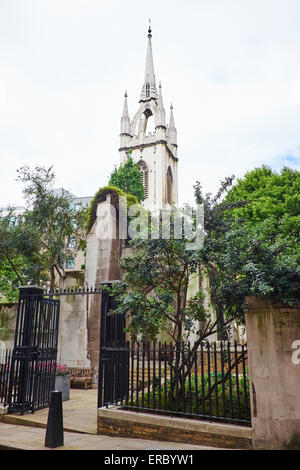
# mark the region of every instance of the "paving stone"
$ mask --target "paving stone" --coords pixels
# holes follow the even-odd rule
[[[132,450],[194,450],[209,449],[208,447],[183,444],[172,442],[156,441],[133,438],[115,437],[97,434],[97,389],[81,390],[71,389],[70,400],[63,402],[64,446],[54,449],[49,449],[44,447],[46,428],[48,416],[48,409],[40,410],[34,413],[28,413],[22,416],[16,414],[10,415],[5,415],[4,421],[0,422],[0,449],[4,447],[37,450]]]

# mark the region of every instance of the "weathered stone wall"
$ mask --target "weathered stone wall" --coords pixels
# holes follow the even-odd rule
[[[85,284],[90,287],[99,287],[102,282],[120,279],[120,262],[122,241],[118,237],[118,220],[113,208],[110,203],[110,195],[107,195],[106,201],[99,203],[97,209],[97,218],[92,228],[87,236]],[[101,294],[89,295],[88,316],[88,343],[87,347],[92,366],[97,372],[99,365],[100,335],[100,324]]]
[[[249,298],[250,308],[246,315],[246,321],[248,348],[248,356],[250,379],[253,447],[259,449],[283,449],[289,444],[298,439],[298,446],[300,441],[300,308],[291,308],[287,306],[257,299]],[[298,356],[296,346],[298,340]]]
[[[1,344],[2,348],[10,349],[13,348],[17,312],[17,303],[0,303],[0,318],[3,323],[5,328],[5,332],[0,335]]]
[[[70,366],[77,367],[90,367],[90,362],[87,356],[87,296],[74,295],[60,296],[61,304],[60,311],[58,350],[58,354],[57,358],[58,362],[65,363]],[[17,312],[17,303],[4,303],[0,305],[0,318],[3,318],[6,330],[4,335],[0,335],[1,349],[12,349],[14,345],[14,340]]]
[[[60,307],[59,335],[58,342],[58,350],[57,361],[66,364],[71,367],[90,367],[90,361],[87,354],[87,295],[67,295],[59,297],[61,302]]]

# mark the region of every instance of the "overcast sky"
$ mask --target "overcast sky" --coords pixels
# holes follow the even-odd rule
[[[221,179],[234,174],[239,177],[252,168],[266,164],[277,170],[286,165],[300,170],[300,0],[106,0],[0,0],[0,206],[22,203],[22,185],[16,181],[16,169],[23,165],[54,166],[57,187],[63,187],[77,196],[91,196],[108,181],[109,175],[118,161],[119,136],[124,90],[127,88],[130,118],[136,112],[143,79],[146,54],[148,19],[151,18],[153,51],[156,80],[162,82],[163,100],[169,117],[169,106],[172,101],[178,136],[179,178],[179,203],[193,202],[193,184],[200,179],[206,192],[215,192]]]

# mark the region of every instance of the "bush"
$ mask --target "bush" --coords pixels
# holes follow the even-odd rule
[[[142,401],[141,392],[139,392],[139,398],[133,402],[130,406],[147,408],[159,411],[159,409],[181,413],[203,416],[209,416],[239,419],[249,419],[250,411],[250,403],[249,380],[248,376],[238,378],[234,375],[231,375],[231,382],[229,378],[223,383],[218,383],[222,377],[222,373],[203,374],[203,380],[193,374],[186,381],[183,388],[181,383],[171,392],[171,384],[170,379],[166,381],[167,386],[163,385],[159,386],[159,381],[156,377],[151,383],[152,390],[149,393],[145,393],[143,403]],[[217,379],[217,386],[214,385]]]

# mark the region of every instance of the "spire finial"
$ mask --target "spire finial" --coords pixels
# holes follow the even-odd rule
[[[151,38],[152,36],[151,32],[152,34],[151,24],[151,20],[149,17],[149,21],[148,34],[148,38]]]
[[[125,90],[125,92],[124,97],[127,98],[128,97],[127,90]]]
[[[144,79],[144,83],[141,94],[141,101],[147,101],[151,99],[157,99],[158,96],[156,86],[154,70],[153,59],[151,39],[152,35],[151,34],[151,27],[150,20],[149,18],[148,40],[145,71]]]

